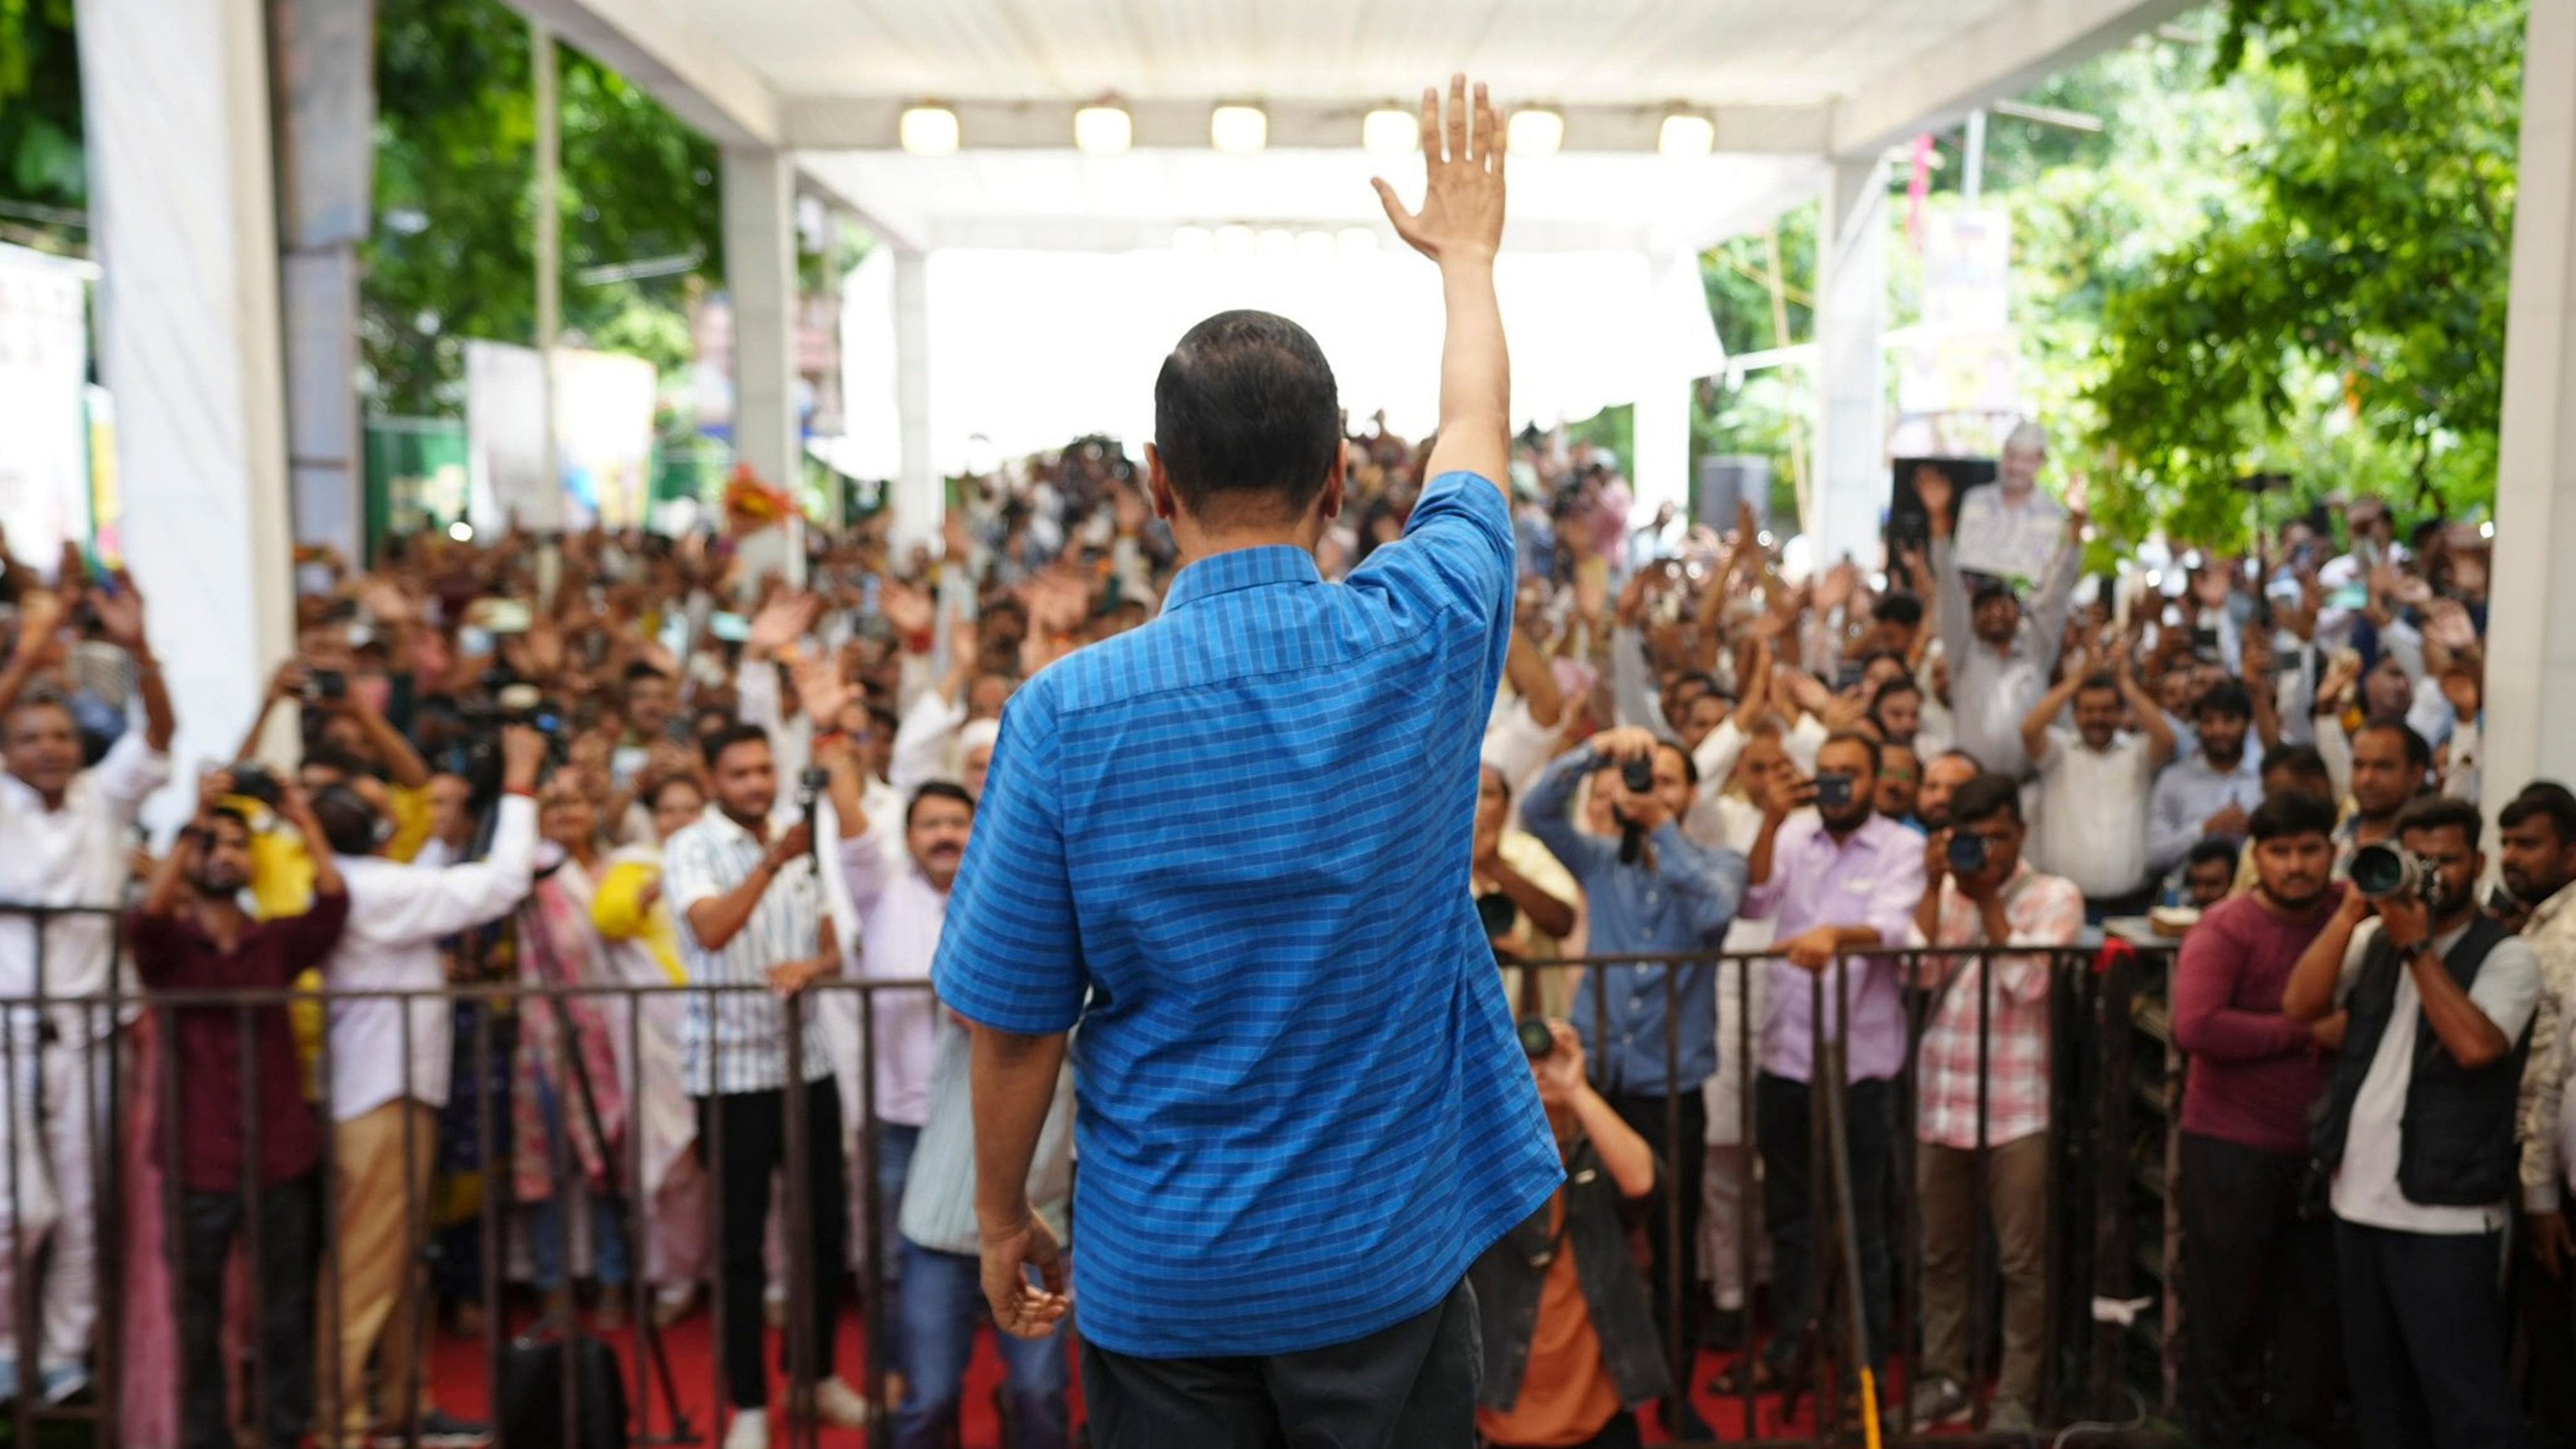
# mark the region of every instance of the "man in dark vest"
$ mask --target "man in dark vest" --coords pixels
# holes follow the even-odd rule
[[[2476,911],[2473,886],[2484,869],[2478,812],[2464,801],[2416,800],[2398,818],[2394,840],[2430,877],[2422,890],[2398,889],[2369,900],[2356,889],[2301,958],[2282,997],[2285,1015],[2312,1020],[2345,1013],[2343,1048],[2312,1140],[2321,1170],[2331,1173],[2347,1372],[2367,1449],[2519,1449],[2527,1443],[2508,1371],[2506,1314],[2498,1283],[2517,1165],[2513,1120],[2541,973],[2531,947]]]

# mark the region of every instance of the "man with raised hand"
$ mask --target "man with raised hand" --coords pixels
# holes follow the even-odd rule
[[[1467,1446],[1473,1442],[1479,1349],[1468,1265],[1547,1201],[1563,1174],[1468,891],[1480,740],[1503,671],[1513,604],[1516,546],[1507,492],[1509,377],[1493,274],[1505,207],[1501,115],[1461,77],[1422,105],[1428,190],[1418,212],[1377,183],[1398,234],[1439,265],[1447,311],[1439,436],[1402,540],[1376,549],[1342,587],[1324,584],[1313,552],[1344,496],[1339,404],[1330,366],[1304,329],[1263,312],[1224,312],[1189,331],[1158,376],[1150,493],[1185,558],[1158,619],[1043,669],[1010,701],[933,974],[943,999],[970,1023],[983,1285],[1003,1329],[1047,1333],[1069,1308],[1062,1252],[1023,1188],[1076,1021],[1083,1374],[1093,1442],[1103,1447],[1282,1442]]]

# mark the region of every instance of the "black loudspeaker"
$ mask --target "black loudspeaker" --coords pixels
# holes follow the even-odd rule
[[[1750,502],[1758,528],[1768,529],[1773,472],[1772,460],[1762,455],[1720,455],[1701,458],[1696,489],[1696,519],[1723,534],[1734,528],[1739,501]]]

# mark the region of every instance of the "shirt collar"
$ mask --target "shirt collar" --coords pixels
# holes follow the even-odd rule
[[[1224,551],[1186,566],[1174,577],[1165,595],[1164,606],[1166,612],[1213,595],[1266,586],[1288,584],[1319,584],[1323,582],[1312,553],[1292,545],[1273,545]]]
[[[2568,912],[2571,901],[2576,901],[2576,882],[2563,886],[2532,909],[2524,935],[2536,934],[2556,918]]]

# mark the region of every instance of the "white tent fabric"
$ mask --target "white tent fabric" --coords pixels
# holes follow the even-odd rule
[[[1382,409],[1393,432],[1418,437],[1435,426],[1442,315],[1433,268],[1406,250],[1347,256],[1290,241],[1283,255],[939,251],[928,258],[932,467],[951,475],[1105,430],[1137,449],[1152,436],[1152,386],[1164,356],[1191,324],[1230,308],[1261,308],[1295,319],[1314,334],[1334,367],[1344,406],[1356,425]],[[1514,364],[1516,419],[1546,425],[1633,400],[1654,383],[1712,374],[1724,361],[1694,269],[1667,269],[1659,287],[1646,257],[1632,253],[1505,254],[1497,278]],[[844,377],[849,439],[838,460],[860,476],[892,476],[897,467],[892,259],[882,248],[863,263],[845,286]]]

